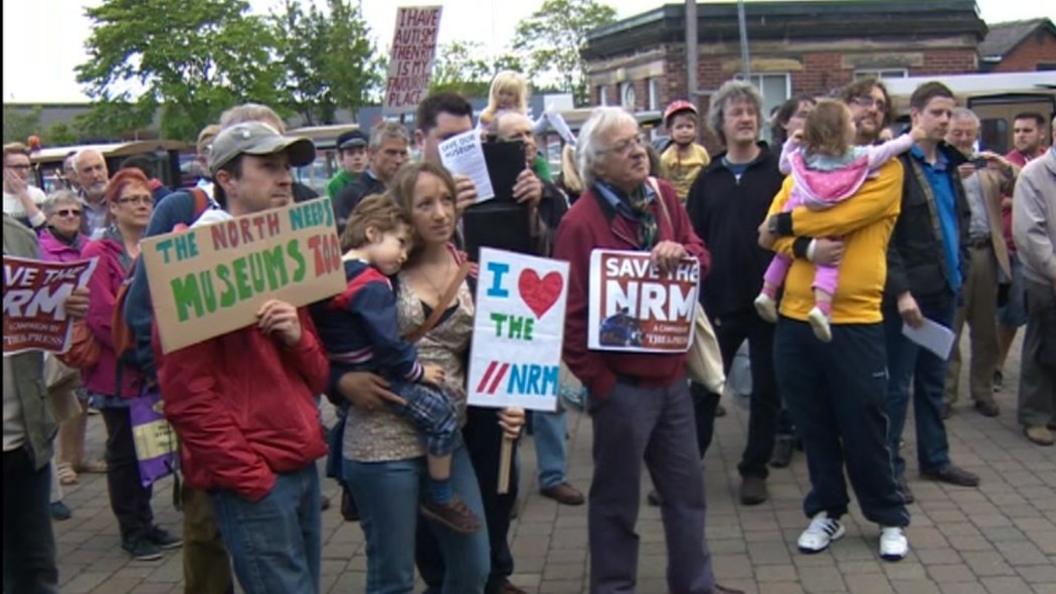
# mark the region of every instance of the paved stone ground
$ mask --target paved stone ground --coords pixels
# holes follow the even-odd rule
[[[854,505],[847,521],[848,535],[826,552],[811,557],[797,553],[795,541],[806,522],[800,506],[808,484],[804,456],[799,453],[790,469],[772,471],[769,483],[771,500],[760,506],[744,507],[735,500],[739,479],[736,468],[743,445],[748,412],[730,400],[723,402],[731,414],[717,420],[716,439],[705,461],[709,513],[707,532],[716,573],[723,584],[759,594],[790,594],[801,592],[1008,594],[1056,594],[1056,449],[1036,447],[1026,441],[1015,421],[1015,390],[1018,380],[1018,356],[1012,355],[1007,366],[1006,390],[997,397],[1003,413],[998,419],[986,419],[968,408],[964,400],[967,380],[962,382],[962,403],[948,424],[953,460],[982,476],[980,489],[956,488],[916,479],[912,423],[907,424],[911,485],[917,498],[909,531],[912,552],[900,563],[881,562],[876,552],[877,527],[864,521]],[[182,564],[178,549],[157,562],[131,562],[120,548],[116,524],[109,507],[103,475],[83,475],[80,484],[67,489],[65,500],[74,511],[73,519],[55,524],[63,593],[138,593],[182,592]],[[517,569],[512,581],[532,593],[575,593],[587,591],[586,507],[563,507],[536,494],[534,450],[529,440],[521,450],[522,490],[519,517],[510,531]],[[342,522],[336,505],[323,514],[323,591],[351,593],[363,592],[365,575],[364,541],[358,525]],[[659,510],[644,505],[648,483],[644,481],[639,530],[641,538],[638,593],[665,593],[665,548]],[[584,490],[589,486],[591,425],[587,417],[570,412],[569,476],[573,483]],[[154,507],[161,524],[178,532],[181,520],[171,505],[171,481],[157,487]],[[90,417],[89,450],[99,456],[106,435],[100,417]],[[323,489],[337,503],[340,491],[328,480]]]

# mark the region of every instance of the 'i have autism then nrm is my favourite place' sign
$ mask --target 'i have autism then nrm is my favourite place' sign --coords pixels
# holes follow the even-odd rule
[[[141,251],[146,269],[163,351],[167,353],[254,324],[259,307],[269,299],[279,299],[299,307],[339,293],[346,286],[331,202],[327,197],[145,239]]]
[[[550,411],[556,410],[567,293],[568,263],[482,247],[481,251],[475,318],[469,372],[468,405],[498,407],[516,406],[528,409]]]

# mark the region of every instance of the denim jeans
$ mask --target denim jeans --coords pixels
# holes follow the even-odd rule
[[[56,564],[56,549],[49,509],[49,498],[51,475],[50,464],[40,469],[34,469],[26,449],[21,448],[3,452],[3,590],[5,594],[49,594],[58,592],[58,572]]]
[[[887,420],[885,402],[887,381],[884,330],[881,323],[832,325],[832,342],[824,344],[815,337],[809,323],[780,317],[774,339],[774,358],[776,374],[806,453],[811,489],[804,501],[804,512],[809,518],[824,510],[833,518],[847,514],[849,501],[844,475],[844,465],[864,516],[871,521],[884,526],[907,526],[910,518],[894,478],[891,455],[887,441]]]
[[[567,423],[565,410],[559,410],[555,412],[532,411],[532,419],[538,470],[538,479],[540,490],[556,486],[566,482],[566,443],[565,439]]]
[[[471,594],[483,592],[490,566],[487,533],[483,528],[474,534],[462,535],[420,517],[418,511],[421,497],[428,475],[424,457],[411,459],[377,462],[360,462],[344,459],[344,473],[360,512],[360,524],[366,539],[367,565],[366,594],[408,594],[414,591],[416,536],[420,522],[438,543],[446,570],[443,575],[443,592],[447,594]],[[465,447],[460,445],[453,453],[451,480],[454,491],[478,517],[483,517],[483,508],[476,476]]]
[[[321,540],[319,476],[313,463],[300,470],[277,475],[274,487],[264,498],[256,502],[248,501],[234,491],[219,490],[211,494],[223,540],[233,561],[236,574],[245,594],[318,594],[320,586]]]
[[[945,392],[947,362],[911,341],[902,334],[903,321],[893,304],[885,304],[884,319],[889,376],[887,392],[887,410],[889,421],[888,445],[892,452],[896,477],[903,477],[905,469],[905,461],[898,448],[906,420],[910,385],[912,380],[918,462],[920,471],[931,471],[943,469],[950,464],[947,437],[941,414]],[[948,328],[952,327],[956,308],[956,301],[952,293],[928,298],[916,298],[923,316]]]

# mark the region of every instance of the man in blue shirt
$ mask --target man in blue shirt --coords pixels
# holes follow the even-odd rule
[[[910,383],[912,378],[919,468],[922,477],[961,486],[977,486],[980,478],[950,463],[947,438],[941,414],[947,360],[924,349],[903,335],[903,326],[920,327],[926,318],[947,327],[953,324],[956,307],[968,264],[967,239],[970,212],[957,169],[965,160],[964,156],[944,142],[955,105],[952,92],[940,82],[928,82],[917,88],[910,98],[912,124],[924,129],[928,136],[900,158],[905,171],[901,209],[888,248],[888,272],[885,287],[884,314],[889,376],[888,391],[889,442],[896,473],[908,503],[913,500],[905,478],[905,462],[898,450],[906,417]]]

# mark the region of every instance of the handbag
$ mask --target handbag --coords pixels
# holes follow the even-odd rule
[[[715,333],[702,305],[698,301],[694,323],[694,336],[687,355],[687,374],[692,381],[702,384],[713,394],[722,394],[725,386],[726,380],[720,348]]]
[[[69,367],[61,362],[54,353],[46,352],[44,356],[44,369],[43,374],[48,397],[51,403],[56,422],[61,423],[79,415],[83,410],[80,402],[75,394],[75,390],[81,378],[79,370]]]
[[[136,456],[138,460],[141,483],[143,487],[147,487],[164,477],[175,473],[178,466],[179,457],[178,450],[178,441],[175,432],[162,413],[162,400],[159,392],[145,389],[142,394],[130,401],[129,409]]]
[[[692,381],[704,385],[711,393],[722,394],[726,382],[721,353],[716,335],[702,305],[698,301],[695,312],[694,321],[693,339],[687,354],[687,374]],[[664,217],[673,230],[674,226],[658,184],[654,177],[649,177],[648,182],[656,194],[656,200]]]
[[[101,352],[99,343],[85,322],[78,320],[73,323],[70,347],[65,353],[57,354],[57,359],[72,369],[84,369],[92,367],[97,364]]]

